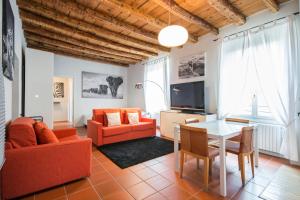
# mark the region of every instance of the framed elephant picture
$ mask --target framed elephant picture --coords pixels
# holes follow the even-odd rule
[[[106,98],[119,99],[123,99],[124,93],[124,83],[123,78],[122,76],[118,76],[105,74],[89,72],[82,71],[82,98]]]

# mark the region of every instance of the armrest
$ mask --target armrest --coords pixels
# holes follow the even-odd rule
[[[141,121],[144,122],[149,122],[153,123],[153,127],[155,131],[156,129],[156,119],[148,118],[141,118]]]
[[[4,196],[12,198],[24,194],[40,190],[57,185],[83,177],[89,176],[91,168],[91,153],[92,147],[90,138],[85,138],[61,143],[49,144],[33,146],[8,150],[5,153],[6,161],[1,171],[2,187]]]
[[[98,146],[102,145],[103,143],[102,134],[102,130],[103,126],[102,123],[100,123],[96,121],[92,120],[88,120],[87,123],[87,133],[88,137],[92,139],[93,144],[94,144]]]
[[[69,136],[76,135],[77,133],[77,132],[76,128],[67,128],[65,129],[57,129],[53,130],[53,131],[57,138],[61,138]]]

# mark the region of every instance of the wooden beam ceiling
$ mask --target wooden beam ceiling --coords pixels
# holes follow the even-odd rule
[[[131,34],[136,35],[142,37],[146,40],[150,41],[154,43],[157,43],[157,34],[153,32],[147,31],[136,26],[118,19],[103,12],[98,11],[82,6],[82,5],[70,0],[47,0],[43,1],[39,0],[32,0],[30,1],[40,2],[44,5],[46,6],[50,6],[54,7],[57,11],[70,14],[75,17],[78,16],[83,20],[86,20],[93,24],[102,25],[104,24],[115,27],[121,30],[130,32]],[[22,2],[26,0],[24,0],[19,0],[19,2]]]
[[[87,55],[87,54],[72,52],[68,50],[60,48],[56,46],[52,45],[45,45],[41,43],[30,40],[27,40],[27,47],[44,51],[50,52],[61,55],[69,56],[82,59],[93,61],[104,63],[112,64],[120,66],[128,67],[129,65],[130,64],[121,63],[108,59],[104,59],[93,56]]]
[[[55,21],[60,22],[69,26],[98,36],[104,38],[123,44],[156,53],[160,51],[169,51],[169,48],[163,47],[159,45],[147,42],[130,37],[126,35],[114,32],[86,22],[75,19],[59,13],[54,10],[55,9],[45,7],[38,4],[27,0],[18,0],[18,4],[20,8],[25,10],[42,16]]]
[[[245,24],[246,20],[246,17],[236,8],[227,0],[208,0],[208,3],[214,8],[222,15],[228,19],[232,22],[238,25],[242,25]]]
[[[121,11],[130,15],[134,15],[137,19],[146,22],[144,23],[148,23],[158,28],[163,28],[169,25],[165,22],[161,20],[150,15],[146,14],[138,9],[124,2],[122,2],[118,0],[100,0],[100,3],[104,3],[109,4],[113,7],[115,7]],[[198,41],[198,37],[192,34],[189,34],[189,41],[193,42],[197,42]]]
[[[279,6],[276,0],[262,0],[266,6],[268,8],[273,12],[277,12],[279,10]]]
[[[158,55],[155,53],[143,50],[128,46],[98,37],[93,34],[87,33],[83,31],[72,28],[58,22],[53,21],[31,13],[20,9],[20,15],[22,20],[30,24],[37,25],[35,26],[40,26],[45,29],[59,34],[63,34],[69,37],[70,37],[84,41],[89,42],[87,43],[95,44],[113,49],[143,56],[148,57]]]
[[[81,40],[74,39],[70,37],[66,36],[62,34],[58,34],[44,29],[39,26],[34,26],[25,22],[24,21],[22,28],[26,31],[24,32],[36,34],[45,37],[50,38],[64,42],[81,47],[87,48],[95,51],[98,52],[107,53],[105,54],[111,55],[112,58],[128,58],[133,59],[137,62],[141,61],[147,57],[145,57],[125,52],[119,51],[101,46],[96,45],[81,41]]]
[[[208,22],[203,19],[179,6],[174,0],[151,0],[157,3],[159,5],[173,14],[187,21],[188,22],[198,25],[205,30],[211,31],[212,32],[216,34],[218,34],[218,28],[217,28]]]

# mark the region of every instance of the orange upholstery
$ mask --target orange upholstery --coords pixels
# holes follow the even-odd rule
[[[44,144],[55,143],[59,143],[59,141],[55,135],[50,129],[46,128],[44,128],[43,130],[42,128],[41,134],[37,135],[38,137],[39,144]]]
[[[123,125],[119,126],[105,127],[103,129],[103,136],[105,137],[115,135],[126,133],[130,132],[132,129],[130,125]]]
[[[32,146],[37,145],[36,135],[35,134],[34,130],[33,125],[35,122],[31,118],[27,118],[23,117],[22,118],[18,118],[18,119],[10,123],[9,128],[8,126],[7,140],[12,144],[13,148],[19,148],[28,146]]]
[[[43,132],[41,131],[45,128],[48,128],[46,124],[42,122],[36,122],[34,125],[34,130],[37,137],[39,137],[39,135]]]
[[[31,193],[36,192],[72,181],[84,177],[89,176],[91,171],[91,138],[79,139],[74,129],[66,129],[62,130],[55,130],[54,133],[61,141],[57,143],[38,145],[34,145],[23,147],[14,148],[8,143],[11,143],[6,141],[5,162],[1,170],[1,184],[0,182],[1,199],[8,199],[17,198]],[[19,118],[13,122],[11,124],[8,128],[11,135],[14,135],[21,132],[24,134],[31,134],[30,130],[34,130],[32,121],[27,119],[23,120]],[[23,130],[19,127],[18,129],[12,128],[16,122],[24,128]]]
[[[88,120],[87,130],[88,132],[88,137],[92,139],[93,144],[99,146],[112,143],[147,137],[151,137],[156,135],[156,120],[154,119],[142,118],[141,112],[141,108],[122,108],[120,109],[117,108],[113,109],[93,109],[93,115],[92,120]],[[121,119],[122,125],[120,126],[107,127],[105,123],[105,112],[115,112],[120,110],[121,115]],[[136,125],[129,125],[127,115],[128,112],[138,112],[140,117],[140,123]]]

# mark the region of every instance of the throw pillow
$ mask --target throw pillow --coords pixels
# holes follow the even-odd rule
[[[34,128],[36,136],[40,135],[42,131],[44,128],[48,128],[46,124],[43,122],[37,122],[34,124]]]
[[[135,113],[127,113],[129,124],[138,124],[139,122],[139,115],[136,111]]]
[[[56,136],[53,132],[53,131],[47,128],[43,128],[45,129],[42,129],[41,134],[37,135],[38,136],[38,140],[40,144],[58,143],[59,143],[59,141]]]
[[[114,112],[116,113],[106,113],[107,120],[108,122],[108,126],[119,126],[121,125],[121,121],[120,114],[119,112]]]

